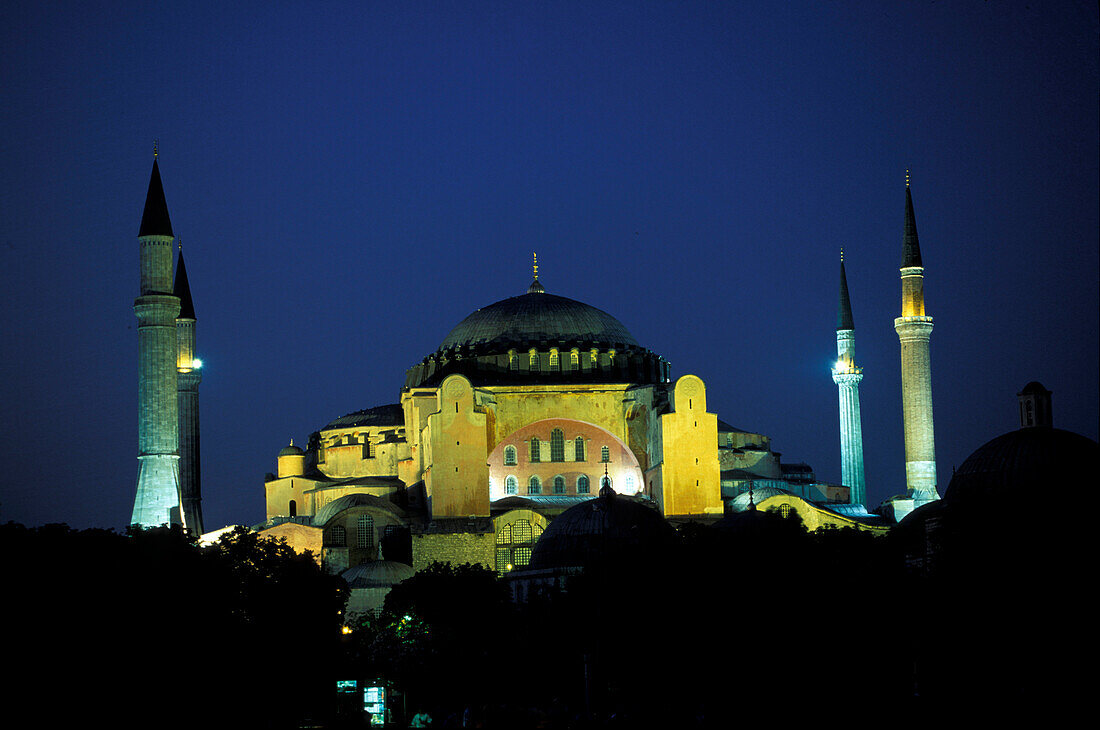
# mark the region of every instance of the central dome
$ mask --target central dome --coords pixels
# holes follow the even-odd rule
[[[488,345],[495,343],[528,343],[567,341],[638,347],[638,343],[625,326],[614,317],[594,307],[568,298],[546,293],[532,285],[528,293],[506,299],[476,310],[464,319],[448,334],[439,347],[441,351],[463,346]]]

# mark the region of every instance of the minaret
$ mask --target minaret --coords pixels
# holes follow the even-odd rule
[[[145,527],[180,522],[178,464],[177,345],[176,318],[180,310],[180,301],[172,292],[172,245],[174,239],[158,167],[156,149],[154,162],[138,238],[140,257],[140,296],[134,301],[134,310],[138,319],[139,359],[139,401],[138,452],[139,468],[135,501],[131,523]]]
[[[198,388],[201,381],[201,361],[195,357],[196,329],[196,319],[185,265],[181,238],[175,277],[174,294],[180,301],[180,312],[176,319],[179,432],[179,464],[180,498],[184,525],[196,536],[203,534],[203,525],[201,507],[201,482],[199,428],[199,399]]]
[[[905,445],[907,496],[914,500],[914,507],[929,501],[938,499],[935,456],[929,344],[934,318],[925,315],[923,291],[923,266],[919,246],[908,172],[906,178],[906,203],[902,261],[900,271],[902,286],[902,316],[895,319],[895,329],[900,339],[904,433]]]
[[[832,377],[839,390],[842,484],[850,488],[850,503],[854,505],[865,504],[865,484],[860,407],[858,386],[863,377],[862,368],[855,365],[854,350],[854,326],[842,250],[840,269],[840,284],[837,325],[837,361],[832,372]]]

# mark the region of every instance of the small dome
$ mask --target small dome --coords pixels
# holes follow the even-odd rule
[[[601,496],[571,507],[551,522],[534,547],[530,564],[531,569],[575,567],[589,565],[611,555],[623,555],[650,554],[670,546],[675,537],[675,531],[663,518],[653,503],[641,498],[617,495],[609,490],[601,490]]]
[[[294,445],[293,441],[292,439],[289,445],[281,450],[278,455],[279,457],[290,456],[303,456],[304,454],[303,450]]]
[[[950,502],[996,497],[999,501],[1034,500],[1041,499],[1044,492],[1049,496],[1064,489],[1078,490],[1093,482],[1099,447],[1095,441],[1076,433],[1050,427],[1029,427],[1007,433],[991,440],[972,453],[954,473],[943,500]]]
[[[376,588],[390,588],[411,577],[415,574],[415,570],[410,566],[400,562],[384,560],[377,560],[360,564],[345,571],[341,574],[351,589]]]
[[[754,488],[751,494],[753,504],[758,505],[767,499],[773,496],[787,494],[791,493],[773,486],[760,486]],[[733,499],[730,503],[730,510],[733,512],[742,512],[749,509],[750,497],[750,492],[744,492]]]
[[[379,497],[363,493],[354,493],[345,495],[326,504],[318,510],[313,519],[313,524],[322,527],[335,516],[347,509],[360,506],[368,506],[387,511],[401,518],[394,506],[389,500]]]

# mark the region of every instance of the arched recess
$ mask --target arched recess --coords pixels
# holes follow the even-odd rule
[[[516,430],[499,441],[488,457],[490,501],[512,496],[543,498],[562,497],[554,491],[555,477],[563,477],[565,497],[595,497],[606,467],[615,489],[623,493],[624,485],[634,484],[633,494],[644,490],[644,480],[638,460],[625,443],[612,433],[594,424],[574,419],[554,418],[536,421]],[[562,431],[563,461],[552,460],[549,446],[554,431]],[[590,487],[588,494],[578,493],[578,482],[581,475],[587,476]],[[528,494],[532,476],[538,477],[542,494]],[[538,462],[531,459],[531,439],[538,439],[540,445]],[[514,449],[517,455],[516,464],[506,464],[505,449]],[[507,492],[508,476],[514,476],[519,494]],[[581,459],[577,459],[576,446],[578,438],[583,439],[584,447]],[[610,458],[604,463],[599,457],[606,447]]]

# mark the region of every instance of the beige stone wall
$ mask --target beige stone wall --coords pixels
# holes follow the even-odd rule
[[[720,474],[717,450],[717,415],[706,412],[706,395],[704,382],[695,375],[684,375],[676,381],[670,400],[673,412],[661,415],[662,444],[660,490],[660,504],[664,515],[721,514],[723,510],[720,488]]]
[[[398,462],[408,457],[408,446],[404,441],[406,429],[392,426],[356,427],[322,431],[321,436],[323,462],[319,461],[317,470],[334,479],[340,479],[367,476],[396,476],[398,472]]]
[[[467,563],[483,565],[494,570],[494,561],[495,537],[493,533],[482,533],[414,534],[412,538],[413,568],[418,571],[427,567],[434,562],[448,562],[455,566]]]
[[[489,516],[489,475],[487,459],[486,413],[475,407],[473,387],[467,378],[453,374],[443,381],[439,390],[439,411],[428,416],[427,435],[431,444],[431,467],[425,475],[425,484],[431,505],[432,518],[478,516]]]
[[[265,483],[266,509],[266,519],[283,516],[291,516],[289,507],[292,499],[295,503],[298,516],[307,516],[315,514],[316,508],[311,492],[317,485],[318,481],[304,477],[297,476],[272,480]]]
[[[808,530],[813,531],[823,527],[845,528],[850,527],[879,534],[885,534],[891,529],[887,526],[877,526],[865,525],[855,520],[818,508],[812,504],[796,496],[787,494],[780,494],[768,498],[757,504],[757,509],[765,512],[774,510],[782,512],[784,507],[797,513]]]
[[[276,540],[284,538],[289,546],[299,553],[309,550],[320,565],[322,553],[322,533],[321,528],[288,522],[260,531],[259,535],[265,538]]]

